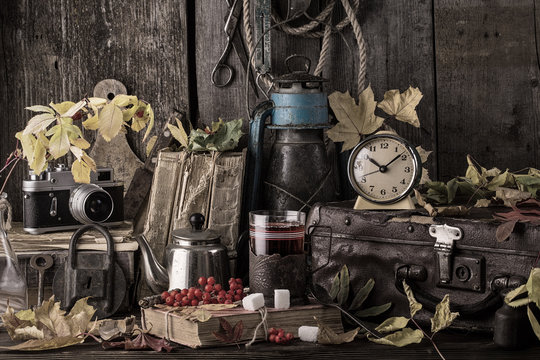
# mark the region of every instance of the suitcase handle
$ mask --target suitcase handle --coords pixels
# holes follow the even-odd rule
[[[501,291],[511,289],[523,284],[527,281],[519,276],[501,275],[496,275],[491,282],[491,290],[485,298],[475,303],[469,304],[450,304],[451,311],[457,311],[463,316],[477,315],[481,313],[500,306],[502,302]],[[423,290],[416,285],[415,281],[422,281],[426,279],[427,273],[425,267],[416,265],[403,265],[398,267],[395,273],[395,285],[398,291],[405,294],[402,282],[404,280],[409,280],[408,284],[411,288],[415,296],[416,300],[422,304],[424,308],[431,312],[435,312],[436,306],[442,299],[431,294]],[[409,276],[410,273],[414,276]]]

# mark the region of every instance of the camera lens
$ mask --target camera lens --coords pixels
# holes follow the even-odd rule
[[[76,220],[82,223],[97,223],[106,221],[112,214],[114,206],[111,196],[99,186],[94,184],[83,184],[76,188],[71,194],[69,204],[71,213]]]

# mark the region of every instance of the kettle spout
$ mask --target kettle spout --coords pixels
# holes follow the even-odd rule
[[[141,251],[144,265],[144,275],[147,286],[156,294],[158,294],[168,289],[169,283],[169,277],[167,271],[156,259],[145,236],[142,234],[134,236],[137,242]]]

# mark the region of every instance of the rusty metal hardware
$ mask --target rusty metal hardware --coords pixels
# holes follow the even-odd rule
[[[30,260],[30,265],[33,269],[37,270],[39,274],[38,277],[38,289],[37,302],[37,306],[41,306],[44,296],[44,279],[45,271],[50,268],[54,265],[54,261],[51,255],[47,254],[37,254],[32,256]]]
[[[437,239],[434,246],[435,252],[437,253],[439,269],[439,280],[441,284],[449,283],[452,278],[452,255],[454,248],[454,242],[459,240],[462,238],[463,234],[462,230],[456,227],[445,225],[430,225],[429,234]]]

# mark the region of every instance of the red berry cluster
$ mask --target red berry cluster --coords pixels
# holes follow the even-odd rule
[[[167,305],[176,307],[183,306],[196,306],[206,304],[231,304],[235,301],[239,301],[244,297],[242,281],[240,278],[233,278],[229,279],[229,291],[224,290],[221,284],[216,284],[216,279],[212,276],[209,277],[201,277],[197,280],[201,288],[191,287],[188,289],[176,289],[169,291],[165,291],[161,294],[161,298]]]
[[[268,331],[269,336],[268,337],[268,341],[284,345],[290,343],[294,338],[294,334],[290,333],[285,334],[283,329],[281,328],[278,329],[274,328],[270,328]]]

